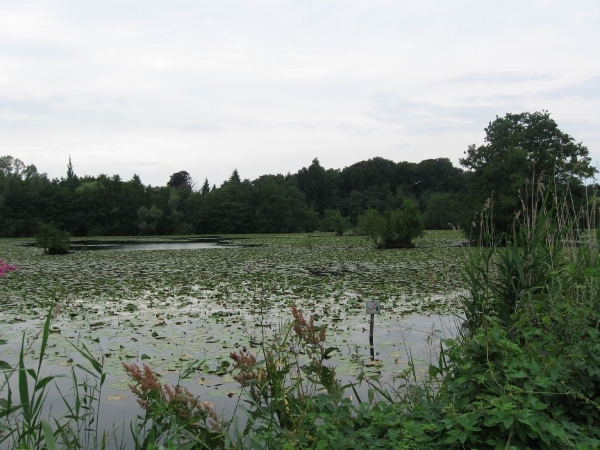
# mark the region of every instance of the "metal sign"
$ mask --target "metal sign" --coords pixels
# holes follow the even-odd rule
[[[380,314],[380,301],[367,301],[366,304],[366,313],[369,314]]]

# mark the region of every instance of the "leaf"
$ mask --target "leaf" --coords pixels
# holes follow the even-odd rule
[[[322,358],[323,360],[332,358],[331,357],[331,354],[340,350],[336,347],[328,347],[323,354]]]
[[[4,371],[5,370],[10,370],[13,368],[8,363],[2,360],[0,360],[0,370]]]
[[[44,437],[48,450],[57,450],[57,448],[55,438],[52,429],[50,425],[45,419],[41,419],[41,426],[43,431]]]
[[[439,373],[439,369],[436,367],[432,365],[429,365],[429,369],[428,369],[430,377],[436,377]]]

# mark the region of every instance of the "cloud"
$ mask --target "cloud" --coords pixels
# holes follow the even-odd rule
[[[550,90],[544,91],[540,91],[537,95],[552,99],[561,99],[571,97],[577,97],[587,99],[600,99],[600,76],[595,76],[578,83],[569,84]]]
[[[461,131],[478,131],[482,128],[482,124],[487,124],[490,118],[503,113],[497,105],[469,105],[447,106],[437,103],[412,101],[404,99],[393,93],[379,92],[372,96],[374,110],[365,114],[375,120],[381,122],[400,124],[406,132],[413,134],[421,134],[428,135]]]
[[[36,99],[30,96],[24,96],[21,98],[17,98],[5,95],[0,95],[0,113],[8,113],[12,115],[34,114],[35,115],[51,113],[55,111],[55,102]]]
[[[503,94],[483,95],[464,97],[464,100],[470,102],[482,102],[498,104],[512,104],[517,103],[527,97],[539,100],[547,99],[558,100],[573,98],[579,98],[587,100],[592,100],[600,98],[600,76],[595,76],[576,83],[570,83],[550,89],[540,90],[532,90],[528,92],[517,94]]]
[[[185,131],[192,132],[205,132],[218,131],[222,130],[222,126],[218,124],[210,123],[189,123],[173,128],[178,128]]]
[[[445,80],[446,83],[519,83],[531,81],[548,80],[553,78],[551,74],[547,73],[536,73],[514,72],[490,72],[488,73],[468,73],[454,77]]]
[[[595,127],[599,120],[598,98],[597,31],[600,20],[599,0],[557,0],[548,8],[536,2],[481,2],[387,1],[374,3],[361,0],[290,2],[267,0],[258,8],[242,0],[215,2],[73,2],[66,4],[51,1],[8,2],[0,8],[0,142],[3,152],[33,163],[53,176],[63,175],[69,153],[87,173],[125,171],[123,177],[138,172],[145,182],[164,183],[170,174],[184,168],[198,178],[210,177],[211,183],[228,178],[234,166],[246,177],[297,169],[317,155],[337,167],[379,155],[397,160],[447,156],[457,159],[467,144],[484,138],[483,128],[496,117],[506,113],[548,109],[555,117],[573,121],[573,134],[600,153]]]

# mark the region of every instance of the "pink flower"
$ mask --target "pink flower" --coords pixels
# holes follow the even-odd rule
[[[7,263],[2,260],[0,260],[0,277],[1,277],[6,273],[17,270],[17,267],[13,265],[11,265]]]

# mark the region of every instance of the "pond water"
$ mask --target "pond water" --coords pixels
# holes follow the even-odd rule
[[[158,240],[143,240],[139,239],[133,240],[72,240],[70,246],[70,251],[90,251],[113,250],[136,251],[182,250],[210,249],[219,248],[237,248],[245,245],[240,243],[231,243],[228,239],[210,238],[195,238],[185,239]],[[24,246],[35,247],[36,243],[28,243]]]
[[[327,325],[327,345],[339,348],[331,362],[340,378],[350,382],[361,370],[387,381],[405,368],[409,354],[426,369],[431,354],[435,355],[439,336],[449,336],[457,329],[451,315],[457,311],[457,296],[462,288],[459,270],[463,256],[472,249],[449,246],[460,236],[430,232],[414,250],[376,251],[360,237],[322,237],[318,240],[305,235],[257,236],[242,239],[145,239],[83,240],[78,243],[83,248],[101,247],[103,251],[75,251],[67,255],[51,257],[34,247],[24,247],[22,241],[0,241],[0,258],[18,266],[18,270],[0,279],[0,338],[8,342],[0,347],[0,359],[15,365],[23,334],[32,343],[50,308],[55,314],[44,369],[47,373],[64,373],[70,371],[69,361],[84,362],[67,341],[86,346],[100,358],[104,357],[107,380],[102,396],[101,425],[110,429],[142,412],[128,388],[128,380],[121,363],[147,363],[170,384],[175,384],[181,368],[195,360],[206,361],[183,385],[205,400],[213,402],[216,410],[231,418],[239,401],[240,388],[227,370],[220,367],[236,349],[258,350],[255,343],[266,339],[279,327],[290,323],[292,305],[302,310],[306,317],[313,315],[318,325]],[[375,319],[376,366],[364,365],[370,359],[368,341],[369,317],[365,311],[365,300],[381,300],[382,314]],[[59,415],[61,400],[50,398],[54,414]],[[30,365],[37,356],[35,345],[25,359]],[[68,392],[68,380],[62,378],[59,383]],[[436,336],[427,343],[429,334]],[[359,392],[366,395],[364,386]]]
[[[453,317],[433,315],[428,316],[414,316],[394,321],[384,317],[377,317],[374,332],[374,342],[377,365],[369,366],[369,334],[364,325],[355,329],[328,363],[336,368],[337,376],[343,383],[356,382],[356,374],[363,370],[367,378],[376,379],[392,388],[394,384],[394,375],[406,368],[410,357],[414,361],[417,372],[426,371],[430,362],[436,363],[439,352],[440,338],[447,338],[456,335],[457,320]],[[229,374],[217,375],[207,365],[203,370],[198,370],[189,379],[181,380],[176,370],[159,371],[162,384],[181,384],[202,400],[210,402],[218,413],[227,419],[236,416],[240,427],[246,426],[246,417],[238,405],[245,402],[242,389]],[[129,424],[133,417],[145,415],[127,385],[132,382],[123,375],[108,374],[101,396],[99,420],[99,429],[113,432],[129,441],[128,449],[134,448],[130,437]],[[90,368],[84,358],[64,340],[64,350],[68,360],[73,360],[70,364],[43,364],[42,375],[65,375],[56,379],[56,389],[51,389],[45,404],[47,414],[52,410],[52,416],[59,418],[68,412],[59,392],[70,401],[73,401],[73,387],[70,375],[73,366],[77,364]],[[151,361],[143,360],[140,356],[150,348],[140,347],[136,357],[119,358],[122,362],[153,365]],[[356,393],[366,402],[369,387],[367,382],[356,386]],[[13,392],[18,392],[17,378],[13,377],[10,383]],[[12,357],[2,357],[13,364],[17,364],[15,351]],[[98,348],[105,352],[109,344],[100,341]],[[352,396],[356,404],[355,392],[349,388],[345,395]],[[24,330],[33,324],[21,324],[20,328]],[[32,368],[37,366],[30,360],[26,365]],[[112,343],[121,342],[126,343],[128,339],[118,339]],[[84,373],[76,368],[80,380]],[[188,363],[180,361],[180,370]],[[116,448],[113,440],[107,448]]]

